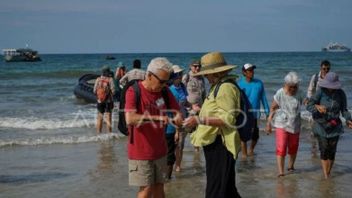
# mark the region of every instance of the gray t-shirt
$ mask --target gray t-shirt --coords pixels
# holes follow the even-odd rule
[[[291,96],[286,94],[283,88],[282,88],[278,90],[274,96],[274,101],[279,105],[279,109],[276,112],[273,119],[273,125],[277,128],[282,128],[291,133],[300,133],[301,121],[300,113],[301,109],[301,105],[305,97],[303,93],[299,89],[296,94],[297,95]]]

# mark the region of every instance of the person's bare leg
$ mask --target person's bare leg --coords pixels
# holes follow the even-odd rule
[[[164,188],[164,184],[162,183],[158,183],[152,186],[152,192],[153,198],[165,198]]]
[[[289,155],[288,169],[289,171],[293,171],[294,169],[294,165],[296,158],[297,154],[293,154],[295,155]]]
[[[98,113],[97,117],[96,130],[98,134],[102,132],[102,126],[103,118],[103,114],[99,112]]]
[[[137,198],[148,198],[152,197],[153,193],[152,195],[152,191],[153,187],[151,186],[142,186],[141,188],[140,186],[139,192],[137,194]]]
[[[254,149],[256,145],[258,140],[252,140],[251,142],[250,149],[248,153],[249,156],[253,156],[254,154]]]
[[[178,172],[181,170],[181,163],[183,155],[183,152],[180,146],[179,145],[176,147],[175,154],[176,158],[175,165],[175,171]]]
[[[284,176],[284,169],[285,157],[284,157],[277,155],[277,164],[279,175],[280,176]]]
[[[241,141],[241,145],[242,159],[246,159],[247,157],[247,143],[243,141]]]
[[[325,179],[328,179],[329,177],[329,171],[330,165],[329,167],[330,162],[329,164],[328,160],[321,160],[321,163]]]
[[[327,166],[328,173],[328,177],[330,177],[330,175],[334,162],[334,160],[328,160],[328,168]]]
[[[110,134],[112,131],[112,116],[111,115],[113,114],[109,113],[106,113],[106,118],[107,116],[106,121],[107,127]]]

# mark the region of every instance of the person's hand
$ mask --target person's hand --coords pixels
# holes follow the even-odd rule
[[[195,112],[199,112],[201,108],[200,108],[199,104],[195,103],[197,104],[192,104],[192,110]]]
[[[192,116],[188,117],[188,118],[184,120],[183,125],[183,126],[188,128],[192,128],[198,125],[199,123],[199,117],[197,116]]]
[[[172,119],[172,123],[178,127],[181,127],[183,123],[183,118],[181,114],[182,113],[177,113],[175,117]]]
[[[310,99],[306,98],[303,100],[303,104],[306,105],[308,104],[309,100]]]
[[[349,121],[346,121],[346,125],[350,128],[352,128],[352,121],[351,120],[347,120]]]
[[[327,111],[326,107],[323,105],[315,105],[315,106],[319,113],[325,114]]]
[[[267,135],[270,135],[272,132],[272,127],[270,123],[271,122],[267,122],[265,130]]]

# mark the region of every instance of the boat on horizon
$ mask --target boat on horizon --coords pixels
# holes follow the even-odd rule
[[[41,61],[41,59],[37,51],[33,50],[29,48],[21,48],[17,49],[3,49],[4,59],[7,62],[32,62]]]
[[[351,49],[345,45],[337,43],[338,42],[330,42],[326,47],[322,48],[322,51],[325,52],[351,52]]]

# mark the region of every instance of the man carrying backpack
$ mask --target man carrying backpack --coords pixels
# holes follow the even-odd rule
[[[321,81],[330,70],[331,66],[330,62],[327,60],[323,60],[320,65],[320,69],[319,73],[314,74],[311,78],[308,88],[307,93],[307,97],[308,99],[312,97],[315,93],[319,86],[319,81]]]
[[[113,79],[111,76],[111,72],[109,67],[105,66],[102,69],[102,75],[96,79],[93,92],[96,94],[97,98],[97,109],[98,111],[96,129],[97,127],[97,132],[98,134],[102,132],[102,125],[104,118],[104,114],[106,114],[107,118],[105,119],[109,133],[110,132],[111,134],[112,130],[112,110],[114,106],[113,101],[113,96],[115,91]]]
[[[239,80],[238,84],[239,86],[247,96],[251,106],[251,110],[253,113],[255,118],[254,123],[254,127],[252,133],[251,143],[250,148],[248,155],[253,156],[255,147],[259,138],[259,134],[258,121],[261,115],[260,108],[261,102],[263,105],[266,116],[269,116],[269,106],[267,100],[263,83],[261,80],[254,78],[254,70],[257,66],[247,63],[242,67],[242,71],[243,77]],[[241,140],[241,147],[242,157],[244,160],[247,156],[247,144],[245,140]]]
[[[139,187],[139,189],[137,197],[165,197],[164,190],[164,185],[167,168],[167,163],[166,158],[168,150],[165,135],[165,127],[169,122],[181,127],[183,118],[179,110],[180,108],[175,98],[166,86],[172,71],[172,64],[165,58],[153,58],[148,66],[146,75],[144,81],[138,81],[134,84],[128,87],[124,96],[125,106],[125,117],[126,123],[129,127],[128,134],[128,149],[129,183],[130,185]],[[172,120],[167,116],[167,112],[173,112],[174,116]]]

